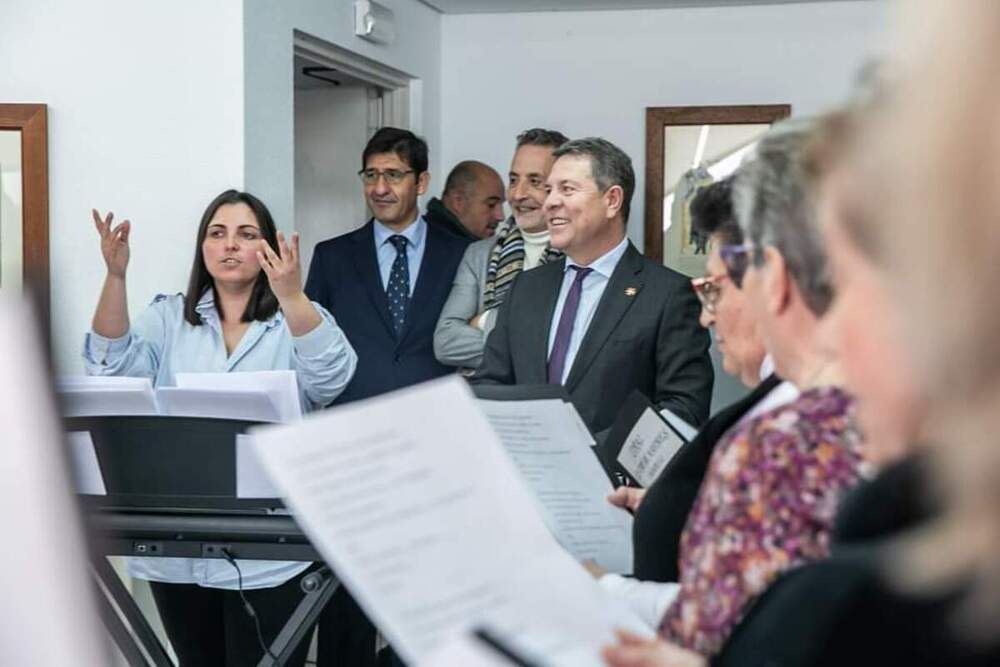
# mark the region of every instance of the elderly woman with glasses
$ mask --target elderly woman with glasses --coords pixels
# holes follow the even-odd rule
[[[661,635],[676,646],[710,658],[716,655],[756,598],[782,573],[827,555],[835,509],[844,491],[859,481],[860,440],[852,419],[852,400],[842,391],[839,367],[819,332],[833,294],[805,166],[805,150],[812,126],[785,125],[761,140],[754,160],[739,170],[734,185],[734,206],[749,247],[729,256],[765,348],[773,355],[776,371],[799,388],[798,398],[736,425],[714,449],[704,481],[682,534],[679,559],[679,590],[659,625]],[[717,295],[700,283],[700,291],[718,318],[725,288],[734,277],[727,274],[714,280]],[[741,263],[731,261],[743,255],[748,259],[743,276],[738,276]]]
[[[724,369],[753,390],[748,395],[714,415],[691,441],[683,446],[648,490],[621,486],[609,499],[614,504],[634,511],[634,578],[601,573],[600,582],[607,589],[626,598],[636,612],[652,626],[656,626],[677,593],[678,559],[681,535],[716,445],[734,425],[792,400],[798,395],[798,389],[775,374],[741,286],[747,262],[743,233],[735,219],[732,208],[732,178],[701,188],[691,204],[693,231],[708,242],[707,276],[691,281],[702,303],[701,324],[715,331],[715,340],[722,354]]]

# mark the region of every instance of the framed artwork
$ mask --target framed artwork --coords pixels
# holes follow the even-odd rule
[[[706,249],[704,242],[691,234],[689,203],[701,187],[726,177],[736,170],[771,124],[790,115],[791,106],[783,105],[674,107],[650,107],[646,109],[646,158],[645,255],[691,277],[703,275]]]
[[[48,182],[47,155],[47,107],[42,104],[0,104],[0,291],[32,292],[44,321],[48,323],[49,305]]]

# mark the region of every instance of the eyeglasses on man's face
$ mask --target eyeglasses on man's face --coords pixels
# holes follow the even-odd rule
[[[397,185],[403,182],[407,175],[415,173],[415,170],[406,170],[388,169],[384,170],[372,169],[362,169],[357,173],[365,185],[375,185],[380,178],[385,178],[386,182],[392,185]]]

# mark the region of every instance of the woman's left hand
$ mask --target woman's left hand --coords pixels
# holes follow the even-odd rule
[[[602,651],[602,656],[609,667],[708,667],[708,660],[699,654],[670,644],[660,638],[645,638],[623,630],[618,630],[619,645],[605,647]]]
[[[285,242],[284,235],[279,230],[277,238],[280,255],[275,253],[265,239],[260,241],[261,246],[257,253],[258,262],[266,275],[272,290],[279,302],[284,302],[301,294],[302,290],[301,270],[299,260],[299,238],[298,233],[293,233],[291,247]]]

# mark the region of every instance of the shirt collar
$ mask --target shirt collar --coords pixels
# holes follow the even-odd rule
[[[629,241],[626,236],[621,242],[612,249],[588,265],[588,267],[609,280],[618,263],[627,250]],[[566,259],[565,270],[569,270],[570,266],[584,266],[574,261],[567,255]]]
[[[195,311],[201,316],[203,321],[207,321],[211,319],[217,322],[221,320],[216,307],[213,288],[209,287],[202,295],[195,307]],[[283,321],[283,314],[279,306],[274,315],[263,323],[269,330]]]
[[[427,224],[422,215],[418,214],[417,219],[403,231],[399,234],[405,237],[408,242],[408,250],[415,250],[421,247],[426,237],[427,231]],[[388,242],[389,238],[397,234],[383,223],[376,219],[374,221],[374,235],[376,246],[379,247]]]
[[[195,309],[200,315],[215,310],[214,291],[209,287],[202,295],[196,305]]]

